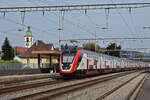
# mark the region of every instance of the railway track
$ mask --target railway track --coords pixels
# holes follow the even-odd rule
[[[97,100],[106,100],[104,99],[109,100],[111,99],[106,97],[108,97],[108,96],[114,93],[118,90],[126,85],[130,82],[135,80],[137,78],[143,74],[138,73],[140,74],[138,74],[130,79],[126,81],[118,86],[107,92],[101,96],[96,99]],[[139,82],[134,89],[130,92],[128,91],[129,92],[125,100],[134,100],[137,92],[139,91],[136,91],[137,89],[144,81],[149,75],[150,74],[144,74],[146,75],[142,75],[144,76]]]
[[[86,87],[90,86],[100,83],[110,80],[120,77],[127,75],[136,71],[130,71],[128,72],[124,72],[113,74],[115,75],[110,75],[105,77],[105,76],[100,78],[89,80],[84,81],[82,82],[78,82],[74,84],[73,83],[68,85],[69,84],[62,86],[63,85],[59,86],[58,86],[54,88],[42,91],[37,91],[39,92],[29,94],[16,97],[10,99],[16,100],[20,100],[25,99],[29,100],[29,99],[33,100],[31,99],[42,100],[40,99],[44,100],[55,97],[61,95],[65,94],[78,90],[85,88],[88,88]],[[27,86],[26,89],[33,88],[32,86],[37,87],[39,87],[45,84],[46,85],[56,84],[59,82],[57,81],[49,83],[48,82],[43,84],[38,85],[37,83],[37,85],[35,84],[31,86]],[[6,92],[5,93],[9,92],[9,90]],[[58,81],[60,82],[60,83],[63,81]],[[19,90],[16,90],[13,92],[17,91]],[[68,80],[67,83],[69,83]],[[23,89],[26,87],[22,88]]]
[[[144,82],[150,75],[150,74],[146,74],[144,77],[136,86],[130,93],[127,97],[127,100],[135,100],[136,97]]]
[[[8,84],[11,86],[6,85],[8,86],[3,86],[6,88],[0,88],[0,95],[7,93],[14,92],[27,89],[34,88],[42,86],[50,85],[63,82],[64,81],[58,80],[60,81],[46,79],[45,80],[33,81],[32,79],[33,82],[28,81],[24,82],[14,83],[16,84],[10,84],[12,85]]]

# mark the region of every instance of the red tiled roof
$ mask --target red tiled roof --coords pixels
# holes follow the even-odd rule
[[[18,50],[16,51],[20,54],[26,53],[24,52],[29,48],[23,47],[16,46],[15,48],[14,46],[15,50]]]
[[[35,58],[38,56],[36,54],[32,54],[32,51],[47,51],[52,49],[53,45],[54,44],[46,44],[42,41],[41,40],[37,40],[30,48],[28,48],[26,52],[19,57],[24,58]],[[42,55],[41,55],[41,57],[46,57]]]

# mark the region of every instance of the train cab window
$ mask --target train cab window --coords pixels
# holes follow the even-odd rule
[[[75,54],[73,53],[64,53],[62,57],[62,63],[68,63],[68,64],[73,62],[74,58],[75,58]]]

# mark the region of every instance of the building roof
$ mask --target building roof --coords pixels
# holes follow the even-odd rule
[[[47,55],[59,55],[63,52],[60,51],[52,50],[48,51],[32,51],[32,54],[36,54]]]
[[[33,35],[32,36],[32,31],[30,30],[30,26],[28,26],[28,28],[26,32],[25,37],[32,37]]]
[[[23,47],[16,46],[14,47],[16,51],[20,54],[26,53],[24,52],[29,48]]]
[[[19,57],[24,58],[37,58],[37,54],[32,54],[32,51],[47,51],[54,50],[54,48],[53,44],[46,44],[42,41],[41,40],[37,40],[30,48],[28,48],[26,52]],[[46,57],[42,55],[41,57]]]

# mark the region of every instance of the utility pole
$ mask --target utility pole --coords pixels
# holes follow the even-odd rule
[[[58,40],[59,44],[59,51],[61,51],[61,32],[62,28],[58,28],[59,34],[59,42]]]
[[[61,10],[59,13],[59,28],[57,29],[59,32],[59,42],[58,40],[59,44],[59,51],[61,51],[61,29],[62,31],[64,27],[63,23],[64,17],[64,15]]]
[[[97,48],[96,47],[96,30],[95,33],[95,53]]]

